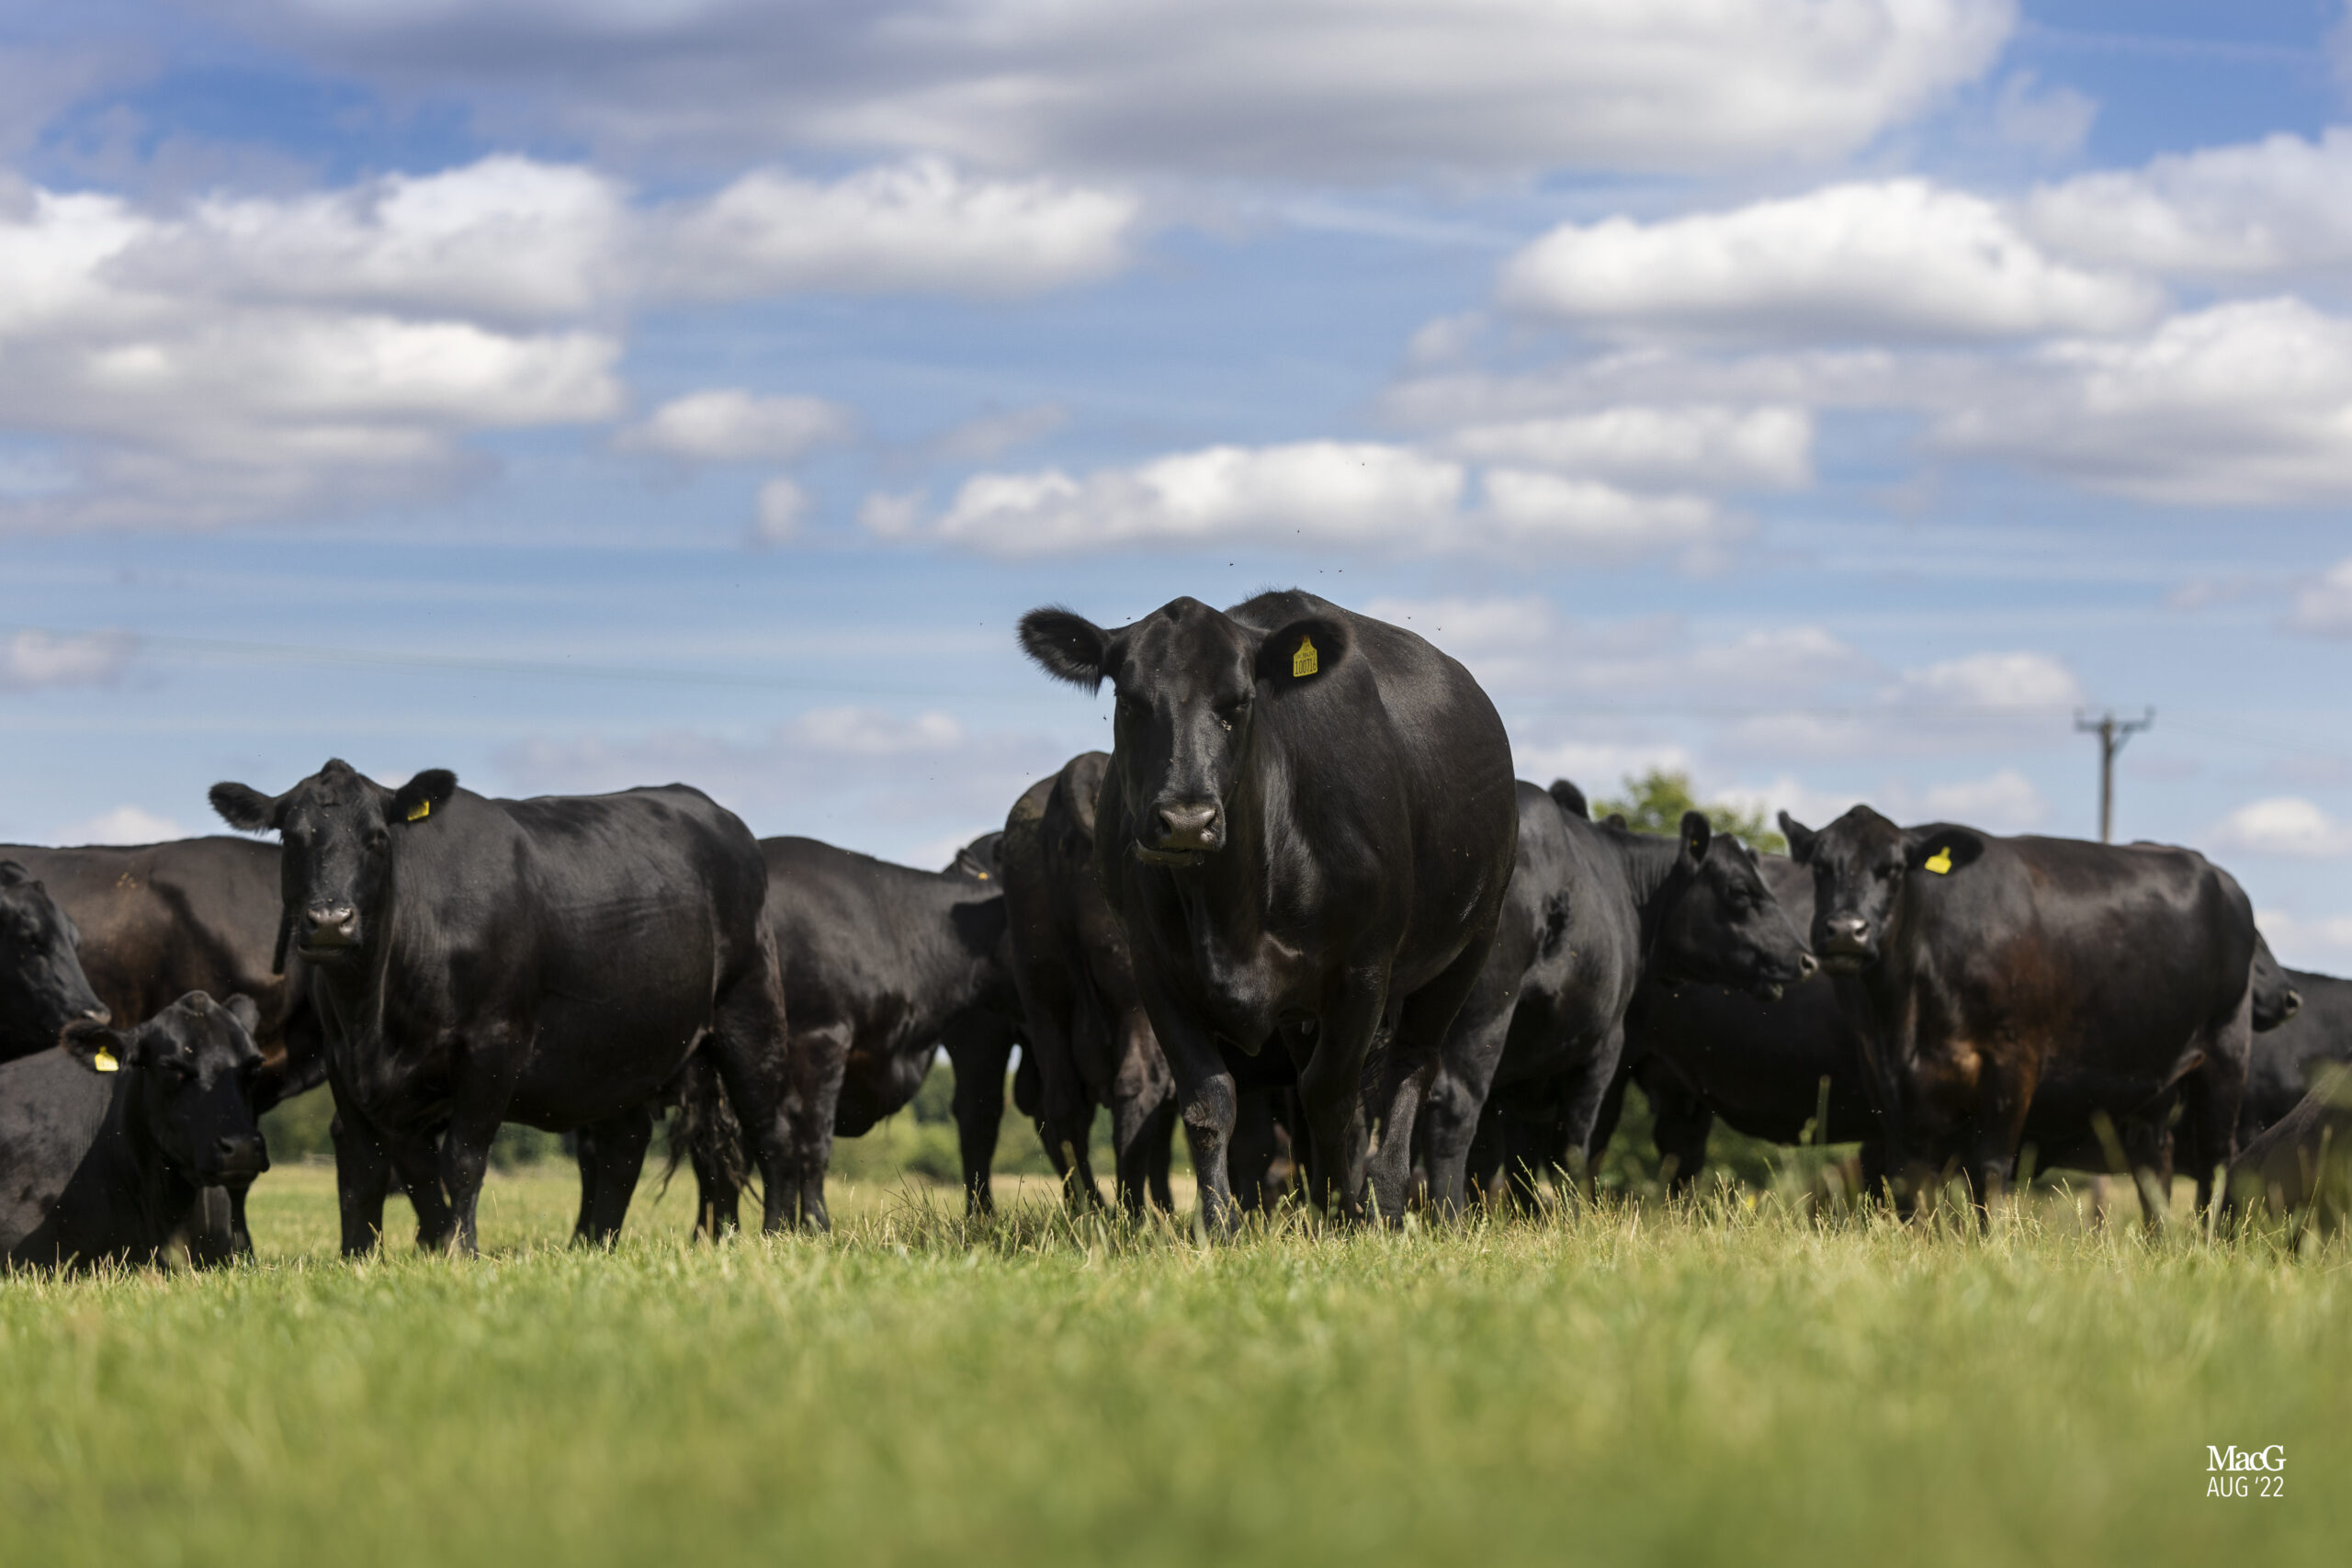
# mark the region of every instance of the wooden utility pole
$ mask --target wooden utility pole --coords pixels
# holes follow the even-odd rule
[[[2115,757],[2131,736],[2149,728],[2153,722],[2153,708],[2148,708],[2140,720],[2120,721],[2111,709],[2094,722],[2078,711],[2075,721],[2076,731],[2096,734],[2100,740],[2099,839],[2102,843],[2112,842],[2113,795],[2113,776]]]

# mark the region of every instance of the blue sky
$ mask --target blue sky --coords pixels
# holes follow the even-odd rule
[[[222,776],[277,790],[335,753],[386,779],[436,764],[494,794],[701,783],[752,823],[925,863],[996,821],[1023,784],[1106,735],[1105,706],[1044,681],[1013,651],[1012,621],[1050,601],[1114,624],[1182,592],[1220,603],[1289,582],[1419,627],[1476,669],[1510,722],[1523,773],[1605,789],[1650,762],[1690,768],[1704,790],[1826,818],[1853,800],[2008,831],[2095,832],[2095,761],[2077,709],[2157,710],[2120,767],[2120,832],[2200,845],[2239,874],[2290,963],[2352,967],[2352,33],[2342,5],[2020,4],[1998,0],[1383,0],[1377,4],[906,0],[855,6],[716,0],[107,0],[0,22],[0,838],[62,841],[209,830],[202,790]]]

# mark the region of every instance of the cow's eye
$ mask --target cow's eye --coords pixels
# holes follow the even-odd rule
[[[174,1077],[182,1082],[191,1081],[197,1075],[197,1068],[193,1060],[182,1055],[172,1055],[159,1058],[156,1065]]]

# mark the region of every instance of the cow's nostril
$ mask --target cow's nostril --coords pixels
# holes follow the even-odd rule
[[[1165,807],[1159,811],[1165,841],[1203,841],[1214,835],[1220,813],[1218,806],[1214,802],[1204,804],[1188,804]]]
[[[1810,979],[1819,971],[1819,962],[1811,953],[1801,954],[1798,964],[1799,979]]]
[[[85,1010],[82,1016],[90,1022],[102,1026],[111,1023],[111,1013],[108,1008],[102,1005],[95,1008]]]

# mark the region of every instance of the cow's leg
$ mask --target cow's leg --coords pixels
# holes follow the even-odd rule
[[[1469,1206],[1471,1156],[1480,1125],[1480,1097],[1476,1088],[1450,1069],[1441,1068],[1430,1083],[1421,1109],[1431,1208],[1436,1214],[1448,1219],[1462,1217]]]
[[[1704,1168],[1713,1114],[1711,1107],[1665,1069],[1645,1074],[1643,1086],[1653,1111],[1653,1137],[1663,1171],[1670,1169],[1669,1192],[1677,1196],[1689,1190]],[[1597,1147],[1591,1153],[1597,1157],[1600,1152]]]
[[[1148,1200],[1164,1214],[1175,1213],[1170,1182],[1174,1133],[1177,1118],[1177,1102],[1171,1081],[1141,1132]]]
[[[652,1119],[649,1108],[641,1105],[582,1129],[580,1147],[594,1154],[593,1179],[587,1183],[593,1197],[583,1210],[582,1223],[575,1228],[574,1240],[605,1246],[617,1237],[638,1183],[651,1134]]]
[[[1654,1100],[1646,1089],[1647,1078],[1642,1076],[1648,1058],[1629,1063],[1621,1055],[1619,1067],[1603,1094],[1598,1108],[1589,1142],[1591,1150],[1596,1156],[1605,1152],[1611,1142],[1622,1117],[1624,1095],[1628,1086],[1641,1076],[1646,1099]]]
[[[1492,927],[1472,937],[1451,964],[1403,1000],[1383,1068],[1377,1103],[1383,1116],[1378,1150],[1367,1164],[1379,1216],[1392,1223],[1402,1219],[1411,1185],[1416,1123],[1421,1108],[1459,1039],[1455,1026],[1476,995],[1483,1005],[1476,1010],[1488,1023],[1498,1011],[1506,1032],[1513,1008],[1510,997],[1493,999],[1480,994],[1480,983],[1493,939]],[[1439,1180],[1431,1156],[1430,1179],[1433,1188]],[[1451,1174],[1443,1179],[1459,1185]]]
[[[1202,1216],[1212,1235],[1229,1235],[1238,1216],[1229,1180],[1228,1154],[1238,1113],[1238,1096],[1235,1082],[1213,1040],[1188,1017],[1151,988],[1148,980],[1143,988],[1146,1008],[1175,1082],[1185,1133],[1195,1172]]]
[[[715,1004],[713,1027],[707,1044],[764,1183],[763,1227],[773,1233],[797,1220],[820,1229],[830,1224],[823,1203],[822,1176],[830,1154],[832,1120],[845,1063],[846,1042],[835,1032],[788,1032],[783,997],[771,953],[722,990]]]
[[[2196,1180],[2198,1213],[2207,1215],[2213,1201],[2215,1173],[2234,1162],[2237,1152],[2236,1133],[2253,1043],[2251,987],[2231,1018],[2209,1032],[2202,1061],[2183,1084],[2186,1121],[2193,1126],[2193,1135],[2180,1141],[2196,1151],[2197,1168],[2190,1172]]]
[[[232,1257],[252,1257],[254,1251],[247,1222],[247,1201],[253,1179],[247,1178],[229,1183],[225,1189],[229,1208],[229,1234]]]
[[[596,1124],[592,1122],[574,1131],[573,1137],[575,1160],[580,1179],[581,1197],[573,1235],[575,1243],[590,1239],[594,1233],[594,1221],[599,1178]]]
[[[991,1170],[1003,1117],[1006,1069],[1014,1038],[1009,1031],[989,1031],[986,1038],[952,1038],[947,1048],[955,1075],[953,1111],[957,1125],[967,1213],[977,1215],[993,1213]]]
[[[342,1252],[346,1257],[361,1256],[377,1247],[382,1233],[384,1204],[391,1184],[392,1162],[381,1138],[356,1110],[347,1104],[338,1091],[329,1134],[335,1152]]]
[[[1308,1125],[1317,1143],[1321,1180],[1329,1187],[1314,1195],[1334,1218],[1362,1219],[1365,1212],[1369,1135],[1365,1102],[1365,1069],[1377,1036],[1388,1021],[1387,967],[1376,963],[1351,966],[1341,975],[1335,994],[1320,1021],[1313,1052],[1300,1070],[1298,1087]],[[1409,1158],[1409,1127],[1397,1152],[1399,1160]]]
[[[1154,1157],[1153,1140],[1157,1134],[1159,1167],[1159,1197],[1167,1206],[1166,1170],[1170,1117],[1162,1108],[1173,1109],[1174,1089],[1167,1065],[1139,1006],[1122,1009],[1115,1028],[1116,1069],[1110,1087],[1115,1181],[1120,1201],[1131,1215],[1140,1216],[1149,1197]]]

